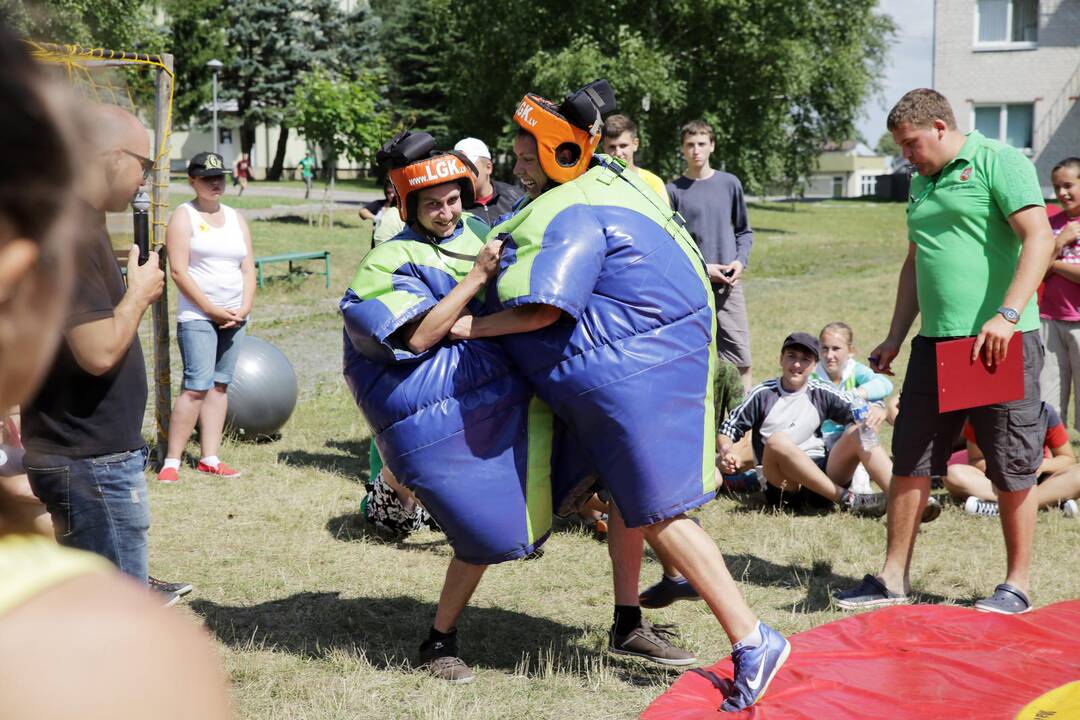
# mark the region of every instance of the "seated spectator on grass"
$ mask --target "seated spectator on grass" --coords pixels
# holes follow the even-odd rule
[[[868,514],[883,514],[885,502],[882,494],[855,494],[848,489],[856,464],[860,461],[869,468],[872,479],[886,488],[892,465],[880,445],[867,450],[862,448],[856,427],[852,425],[828,452],[822,434],[822,423],[828,419],[845,426],[853,423],[851,399],[831,386],[812,377],[820,354],[817,339],[806,333],[794,332],[785,339],[780,354],[781,376],[755,386],[740,406],[734,410],[721,427],[719,440],[723,472],[735,472],[738,462],[731,450],[734,443],[750,432],[755,457],[761,465],[768,485],[766,497],[776,504],[793,499],[796,506],[815,501],[810,495],[823,499],[826,507],[837,505],[842,509]],[[875,406],[870,409],[869,424],[875,428],[884,418],[884,410]]]
[[[218,720],[231,716],[222,662],[205,633],[189,618],[160,608],[161,599],[146,591],[145,576],[139,583],[121,574],[101,555],[62,546],[36,533],[23,514],[12,509],[15,502],[0,483],[0,717],[9,718],[104,720],[158,717],[164,712],[208,720]],[[86,218],[72,196],[73,188],[92,192],[93,176],[79,177],[92,163],[90,157],[80,157],[64,124],[76,114],[44,80],[26,53],[26,45],[0,25],[0,107],[0,145],[10,165],[0,180],[0,401],[0,410],[27,402],[51,369],[52,359],[61,342],[73,281],[74,256],[90,252],[74,240],[87,231],[76,224]],[[110,156],[117,171],[120,157]]]
[[[881,404],[892,393],[893,385],[887,376],[877,373],[854,359],[853,330],[844,322],[832,322],[825,326],[819,334],[819,339],[822,358],[815,371],[815,377],[823,382],[829,383],[842,392],[854,394],[868,402]],[[831,420],[823,422],[822,431],[827,449],[831,449],[843,434],[845,428]],[[856,492],[871,492],[869,475],[861,463],[856,468],[852,481],[852,489]],[[887,484],[882,488],[887,491]]]
[[[205,151],[194,155],[188,166],[188,180],[196,198],[179,206],[169,221],[166,238],[171,276],[178,289],[177,337],[183,365],[183,385],[171,412],[166,456],[157,477],[160,482],[178,482],[181,459],[197,421],[199,428],[200,458],[195,467],[199,473],[229,478],[242,473],[221,461],[218,456],[228,405],[227,389],[232,380],[254,297],[256,282],[252,240],[247,223],[237,211],[219,202],[225,191],[224,164],[220,154]]]
[[[1078,517],[1077,500],[1080,496],[1080,467],[1071,446],[1065,425],[1053,406],[1043,402],[1040,421],[1045,428],[1042,463],[1038,469],[1038,485],[1033,490],[1039,508],[1060,507],[1068,517]],[[963,427],[963,435],[967,442],[967,457],[962,462],[950,465],[945,480],[945,487],[954,498],[965,502],[964,509],[969,515],[998,516],[997,490],[986,475],[986,459],[975,441],[974,429],[968,421]]]

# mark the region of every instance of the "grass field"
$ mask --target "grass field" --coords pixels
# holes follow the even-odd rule
[[[316,204],[320,201],[318,197],[307,200],[301,198],[251,195],[245,196],[238,196],[230,192],[222,201],[230,207],[241,209],[260,209],[278,206],[287,206],[307,204]],[[187,190],[170,192],[169,201],[170,210],[175,210],[180,204],[194,199],[194,194]]]
[[[300,378],[301,402],[279,441],[263,444],[226,444],[221,455],[246,473],[233,481],[210,480],[187,470],[175,486],[152,485],[151,571],[162,578],[194,582],[196,589],[182,609],[213,633],[232,679],[239,716],[253,720],[557,718],[633,718],[678,675],[657,666],[610,657],[603,650],[612,609],[607,548],[579,530],[556,531],[542,560],[500,565],[490,570],[460,625],[462,657],[478,671],[475,683],[455,689],[411,671],[408,664],[430,623],[450,550],[441,534],[421,533],[400,544],[384,544],[368,534],[356,513],[367,471],[369,434],[340,377],[341,330],[336,303],[369,243],[370,229],[349,212],[344,229],[312,230],[302,218],[252,223],[256,254],[327,248],[334,258],[331,290],[324,289],[322,276],[278,278],[259,293],[249,332],[274,343],[290,357]],[[905,250],[902,205],[833,202],[810,205],[754,205],[750,215],[758,236],[746,282],[757,381],[776,373],[779,342],[794,328],[815,333],[826,322],[840,318],[854,327],[860,358],[883,337],[891,312],[897,271]],[[879,568],[885,541],[884,522],[836,514],[811,518],[778,514],[725,498],[704,507],[699,518],[726,554],[728,565],[761,619],[790,634],[843,617],[829,605],[830,591]],[[1004,551],[998,521],[969,518],[953,505],[920,533],[912,581],[924,601],[966,604],[1004,578]],[[1080,524],[1051,511],[1039,516],[1033,596],[1039,606],[1080,595],[1074,555],[1080,543]],[[702,603],[682,603],[646,615],[655,622],[678,624],[683,642],[708,664],[730,653],[729,643]],[[650,554],[643,569],[643,584],[655,581],[661,570]],[[173,385],[182,367],[173,344]]]

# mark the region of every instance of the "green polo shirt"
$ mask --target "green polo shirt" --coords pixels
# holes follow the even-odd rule
[[[1018,150],[972,130],[958,155],[934,177],[913,176],[907,212],[909,239],[916,247],[915,261],[919,307],[922,318],[921,335],[930,337],[977,336],[983,324],[997,312],[1014,277],[1022,245],[1006,218],[1027,206],[1045,206],[1034,165]],[[1040,323],[1034,295],[1023,309],[1016,329],[1023,331],[1038,329]]]

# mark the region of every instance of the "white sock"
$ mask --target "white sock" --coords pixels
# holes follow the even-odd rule
[[[180,458],[166,458],[163,464],[162,469],[180,469]]]
[[[755,625],[753,632],[733,645],[733,651],[745,648],[754,648],[760,646],[762,642],[761,629],[761,624],[759,620]]]
[[[200,462],[208,466],[213,467],[217,467],[220,463],[219,457],[215,455],[202,458]]]

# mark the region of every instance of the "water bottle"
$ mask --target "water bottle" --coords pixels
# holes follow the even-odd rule
[[[867,422],[869,411],[869,406],[864,398],[854,393],[851,402],[853,419],[858,424],[859,430],[860,442],[863,450],[868,451],[879,445],[879,441],[877,433],[875,429],[868,426]]]

